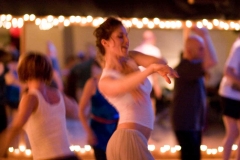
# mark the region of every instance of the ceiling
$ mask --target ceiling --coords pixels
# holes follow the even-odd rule
[[[164,19],[184,19],[182,20],[191,19],[212,19],[216,18],[221,19],[240,19],[240,0],[189,0],[190,1],[194,1],[194,3],[189,5],[188,0],[22,0],[0,0],[0,14],[24,15],[25,14],[34,14],[38,16],[51,15],[56,15],[54,16],[62,15],[66,16],[75,15],[85,16],[89,15],[96,16],[102,16],[104,17],[112,15],[128,18],[133,17],[139,17],[137,18],[145,17],[152,18],[156,17]]]

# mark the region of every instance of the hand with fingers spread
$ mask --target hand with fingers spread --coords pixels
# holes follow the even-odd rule
[[[179,76],[177,72],[167,65],[161,64],[152,64],[149,66],[153,68],[153,72],[157,72],[158,73],[170,84],[171,82],[170,78],[178,78]]]

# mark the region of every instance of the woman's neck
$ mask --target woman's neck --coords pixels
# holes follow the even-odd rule
[[[41,90],[46,89],[46,85],[43,81],[37,80],[29,80],[27,83],[29,89],[36,89]]]
[[[120,71],[122,71],[123,67],[122,69],[122,60],[126,58],[125,57],[115,56],[107,56],[107,55],[106,53],[105,62],[105,66],[104,68],[112,69]]]

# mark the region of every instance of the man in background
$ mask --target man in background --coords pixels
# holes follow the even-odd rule
[[[147,55],[153,56],[157,58],[161,58],[162,59],[161,51],[160,50],[156,45],[156,37],[152,31],[150,30],[146,30],[145,32],[144,30],[142,37],[143,39],[141,44],[134,49],[135,50],[143,53]],[[152,85],[153,89],[151,94],[151,98],[152,102],[153,110],[155,113],[156,115],[156,99],[160,100],[162,96],[162,89],[159,80],[159,75],[155,73],[148,77],[149,80]],[[140,66],[140,70],[144,70],[144,67]]]

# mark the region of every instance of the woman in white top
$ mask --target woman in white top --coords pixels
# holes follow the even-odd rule
[[[239,137],[240,127],[240,34],[232,46],[230,53],[226,61],[224,70],[224,74],[220,84],[219,93],[221,97],[221,102],[223,109],[223,120],[226,131],[225,137],[223,143],[224,150],[223,153],[223,160],[227,160],[231,157],[232,146],[238,138],[237,144],[239,147],[238,146],[237,152],[236,159],[240,159],[240,141]]]
[[[117,129],[109,140],[107,148],[107,160],[118,160],[122,159],[127,160],[153,160],[153,158],[147,147],[147,142],[153,128],[154,116],[150,99],[151,85],[147,78],[150,74],[157,72],[170,84],[170,80],[169,76],[176,77],[179,75],[161,59],[145,55],[135,51],[129,52],[128,53],[129,41],[127,32],[121,21],[110,16],[106,21],[101,24],[94,32],[96,39],[96,44],[99,50],[99,52],[105,62],[103,72],[99,84],[99,89],[108,101],[118,110],[120,117]],[[147,69],[141,72],[138,68],[139,65],[143,66]]]
[[[25,55],[20,60],[18,67],[18,73],[20,81],[24,82],[27,86],[27,90],[22,96],[19,106],[18,112],[13,122],[10,126],[0,138],[1,143],[0,148],[0,158],[11,141],[13,137],[17,135],[25,125],[24,129],[26,130],[31,147],[33,156],[33,159],[39,160],[37,159],[66,160],[79,160],[70,149],[69,141],[67,136],[66,119],[66,114],[73,113],[73,118],[78,118],[77,112],[78,104],[65,96],[57,89],[50,87],[49,84],[52,78],[53,70],[50,62],[48,58],[42,54],[32,52]]]

